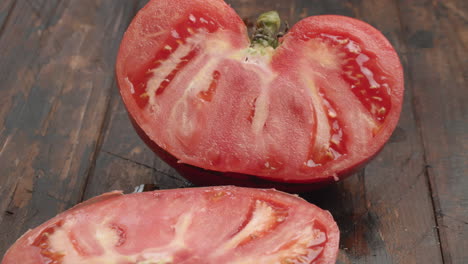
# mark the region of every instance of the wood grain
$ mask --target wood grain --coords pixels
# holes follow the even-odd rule
[[[417,263],[421,261],[429,262],[441,259],[429,190],[424,174],[425,166],[421,141],[414,122],[414,117],[412,113],[411,100],[407,100],[401,122],[390,143],[374,162],[369,165],[360,175],[352,177],[341,184],[316,194],[305,194],[306,198],[332,211],[342,227],[342,249],[340,259],[341,263]],[[288,3],[282,1],[258,2],[253,9],[251,1],[228,1],[246,22],[253,22],[260,13],[270,10],[274,6],[280,13],[283,20],[293,24],[305,16],[330,13],[353,16],[382,23],[374,26],[381,26],[400,52],[404,52],[404,46],[401,42],[400,36],[401,32],[396,5],[391,3],[394,20],[379,21],[379,15],[369,11],[382,6],[343,3],[328,3],[317,1],[310,3],[303,1],[292,1]],[[137,176],[150,174],[145,170],[164,171],[157,183],[162,188],[185,186],[184,183],[171,178],[179,176],[165,164],[157,161],[153,167],[148,166],[149,162],[133,154],[136,153],[123,145],[131,144],[132,148],[139,148],[141,142],[137,138],[121,140],[117,137],[109,135],[106,139],[113,149],[105,151],[114,154],[114,158],[121,160],[109,165],[107,160],[98,159],[96,166],[106,168],[119,167],[120,171],[110,171],[97,173],[100,180],[107,179],[108,182],[118,182],[128,178],[131,171]],[[133,132],[129,122],[126,118],[121,118],[109,129],[120,131],[120,133],[110,132],[119,135]],[[110,186],[93,183],[87,188],[103,188],[98,186]],[[112,115],[124,110],[122,106],[118,106],[118,111],[111,111]],[[146,158],[148,151],[145,147],[142,155]],[[419,214],[415,215],[410,212],[420,210]],[[127,165],[122,168],[122,158]],[[125,132],[121,129],[130,129]],[[408,93],[407,98],[412,96]]]
[[[114,60],[120,37],[134,11],[134,3],[126,0],[116,1],[97,1],[93,0],[73,1],[37,0],[39,1],[16,1],[0,39],[0,55],[2,59],[0,66],[0,82],[2,86],[0,93],[0,165],[1,169],[0,202],[0,254],[2,255],[8,246],[29,228],[33,227],[80,201],[91,161],[94,153],[108,103],[113,81]]]
[[[420,135],[423,141],[427,166],[426,174],[430,182],[434,207],[435,207],[444,263],[468,263],[468,205],[468,177],[467,163],[468,157],[468,132],[467,103],[468,99],[467,84],[468,69],[467,42],[467,18],[468,4],[464,1],[400,1],[401,19],[404,30],[404,37],[408,44],[408,70],[411,82],[409,87],[415,96],[412,102]]]
[[[154,184],[159,189],[170,189],[190,186],[190,183],[180,176],[175,170],[160,159],[143,143],[134,130],[128,116],[125,108],[118,93],[118,88],[114,82],[109,109],[106,114],[106,121],[103,127],[102,137],[98,145],[95,159],[92,164],[85,192],[82,200],[85,200],[108,191],[117,190],[122,190],[127,193],[134,191],[135,187],[141,184]],[[134,14],[146,4],[149,0],[138,0],[135,5],[136,8]]]
[[[117,91],[119,90],[114,83],[114,91],[107,115],[108,121],[103,128],[103,136],[96,159],[93,164],[93,168],[90,172],[90,176],[83,199],[84,200],[111,190],[122,190],[127,193],[134,191],[134,188],[141,184],[154,184],[159,189],[166,189],[184,187],[188,184],[174,169],[161,160],[143,143],[134,130],[129,119],[125,108]],[[147,0],[137,0],[136,5],[135,14],[149,1]]]
[[[1,0],[0,5],[0,137],[0,255],[26,230],[83,200],[117,188],[131,193],[136,185],[154,182],[158,188],[175,188],[189,185],[174,170],[154,155],[138,137],[131,125],[115,84],[113,71],[118,44],[129,21],[148,0],[90,0],[70,1],[48,0]],[[275,9],[291,25],[310,15],[337,14],[359,18],[381,30],[395,47],[405,68],[406,82],[405,101],[400,122],[390,141],[379,155],[363,170],[340,183],[312,193],[304,194],[304,198],[332,212],[341,229],[339,264],[358,263],[468,263],[468,184],[467,175],[468,145],[467,90],[468,70],[468,2],[461,0],[436,1],[356,0],[341,1],[303,0],[226,0],[251,27],[259,13]]]
[[[110,107],[108,112],[109,120],[105,123],[102,142],[99,146],[99,150],[96,160],[90,173],[90,178],[86,188],[85,199],[113,190],[122,190],[127,193],[132,192],[137,185],[144,184],[150,184],[155,182],[159,188],[163,189],[174,188],[185,186],[186,181],[177,174],[174,169],[170,167],[154,155],[152,151],[148,149],[135,132],[131,124],[124,106],[117,91],[117,87],[114,87]]]
[[[422,144],[415,125],[415,119],[411,103],[412,94],[407,90],[405,94],[405,100],[399,124],[390,141],[379,155],[360,172],[324,193],[305,196],[311,201],[331,210],[341,227],[341,250],[339,259],[341,263],[440,263],[441,259],[435,223],[428,185],[424,176],[425,167]],[[323,5],[318,1],[301,7],[303,11],[314,10],[310,15],[331,13],[355,17],[369,23],[383,32],[401,55],[405,54],[405,45],[401,41],[401,31],[398,16],[398,10],[393,1],[369,1],[327,2]],[[323,195],[331,193],[325,201]]]

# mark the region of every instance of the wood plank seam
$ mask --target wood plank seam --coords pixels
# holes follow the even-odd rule
[[[369,213],[370,206],[369,205],[370,202],[367,195],[366,178],[365,176],[366,168],[365,166],[362,170],[358,172],[356,176],[360,179],[361,180],[359,180],[362,186],[363,198],[365,205],[366,213],[365,211],[364,215]]]
[[[102,53],[100,48],[83,50],[91,45],[81,45],[90,38],[108,41],[114,49],[117,45],[114,39],[119,38],[127,22],[131,20],[133,3],[123,1],[119,4],[110,4],[104,5],[120,12],[121,18],[114,16],[97,18],[94,11],[90,14],[86,5],[94,6],[92,1],[76,3],[72,1],[31,1],[42,14],[42,18],[38,19],[28,4],[24,1],[15,1],[16,7],[12,9],[10,4],[3,5],[1,27],[7,16],[7,11],[12,12],[1,37],[2,43],[7,45],[4,53],[9,56],[15,67],[8,68],[8,64],[4,64],[5,72],[1,77],[8,76],[6,87],[7,95],[16,94],[8,92],[17,85],[26,91],[19,96],[21,105],[1,112],[9,126],[0,128],[1,133],[6,132],[4,141],[0,133],[0,150],[3,154],[2,159],[11,173],[2,174],[11,179],[3,186],[5,191],[1,203],[6,212],[0,213],[1,230],[0,256],[20,234],[25,227],[36,226],[46,215],[52,215],[76,204],[85,185],[83,183],[99,138],[108,105],[109,94],[117,91],[111,86],[113,75],[113,67],[115,51]],[[64,72],[73,80],[64,84],[72,91],[62,99],[64,82],[54,80]],[[23,70],[28,74],[22,82],[18,81],[11,68]],[[33,153],[27,158],[14,161],[11,154],[22,152],[26,154]],[[99,30],[114,29],[113,35],[102,39]],[[53,115],[58,109],[68,110],[72,115]],[[69,124],[71,119],[75,121],[71,131],[60,124]],[[72,95],[81,88],[83,92],[76,99]],[[81,102],[78,110],[70,103]],[[96,28],[82,22],[95,22]],[[27,145],[31,142],[36,143],[33,150]],[[101,66],[102,58],[110,62]],[[92,64],[97,64],[97,71],[90,72],[94,69]],[[30,190],[32,185],[34,189],[34,200]],[[62,102],[61,107],[57,108],[57,100]],[[35,128],[28,130],[23,128],[28,126]],[[38,101],[42,104],[27,104]],[[58,180],[68,177],[63,183]],[[56,144],[66,141],[67,145]],[[26,22],[22,28],[19,22]],[[27,194],[20,198],[20,192]],[[4,220],[4,214],[10,218]],[[80,42],[70,43],[75,39]],[[17,99],[12,104],[19,104]],[[101,1],[105,4],[112,2]],[[113,21],[117,21],[115,28]],[[18,37],[10,39],[13,35]],[[28,42],[24,42],[25,36]]]
[[[95,168],[97,159],[101,150],[104,140],[105,136],[105,132],[109,124],[110,119],[111,115],[111,105],[112,99],[115,94],[113,87],[117,85],[115,81],[115,71],[113,74],[113,80],[110,87],[109,92],[108,99],[106,103],[106,107],[104,117],[101,125],[99,131],[98,139],[95,146],[94,150],[91,154],[91,158],[88,169],[87,168],[86,174],[83,185],[82,184],[81,192],[79,200],[81,202],[85,200],[86,190],[88,186],[90,180],[94,173]],[[138,11],[139,2],[134,2],[132,14],[129,16],[129,20],[133,18]],[[130,20],[128,21],[130,24]]]
[[[132,170],[126,171],[121,175],[127,179],[133,176],[138,176],[145,173],[149,171],[150,175],[152,170],[159,173],[169,176],[168,180],[171,175],[158,170],[162,168],[157,164],[152,164],[152,167],[150,162],[146,161],[147,153],[145,156],[145,160],[138,159],[141,155],[137,157],[133,157],[128,150],[132,150],[129,148],[123,148],[123,150],[119,149],[109,148],[107,152],[106,148],[108,147],[105,142],[109,132],[109,127],[112,127],[112,121],[108,121],[112,118],[113,113],[112,102],[113,98],[108,101],[103,101],[104,104],[101,109],[103,108],[103,112],[100,111],[99,115],[104,114],[95,125],[99,128],[95,129],[95,133],[93,137],[95,141],[90,148],[89,154],[86,158],[86,163],[84,166],[85,169],[81,171],[80,176],[83,181],[77,187],[77,192],[76,198],[80,200],[80,194],[79,192],[83,191],[81,194],[81,200],[86,199],[103,192],[111,190],[110,188],[116,188],[117,184],[115,185],[106,185],[107,182],[101,182],[102,178],[100,177],[108,177],[111,184],[116,180],[115,174],[116,170],[126,166],[130,167],[137,168],[136,170]],[[417,177],[414,178],[414,181],[406,181],[405,186],[402,190],[402,192],[397,193],[401,196],[397,196],[392,200],[388,200],[387,196],[383,196],[373,195],[372,191],[376,192],[373,187],[372,182],[373,184],[372,177],[373,169],[368,166],[364,172],[364,170],[358,173],[360,174],[353,176],[359,178],[359,182],[353,188],[357,189],[362,193],[361,200],[356,203],[359,210],[354,210],[356,208],[353,208],[353,214],[357,212],[357,216],[352,215],[353,218],[356,217],[358,218],[357,222],[361,221],[361,224],[358,225],[362,229],[362,226],[366,226],[368,223],[366,218],[368,214],[377,214],[379,218],[383,218],[387,216],[391,213],[390,209],[392,209],[399,203],[405,205],[408,193],[414,192],[413,187],[418,188],[418,184],[422,185],[425,184],[430,185],[430,182],[426,182],[431,174],[427,175],[429,173],[433,173],[428,171],[429,169],[426,164],[427,162],[424,158],[422,162],[417,162],[418,167],[410,172],[412,178],[416,173]],[[432,219],[430,210],[434,209],[434,205],[429,203],[429,199],[425,208],[427,208],[428,213],[423,216],[429,217],[430,221],[430,228],[424,228],[425,232],[418,233],[414,236],[416,240],[410,240],[413,242],[409,243],[407,241],[397,243],[401,246],[395,249],[398,254],[395,258],[395,263],[411,263],[404,255],[409,253],[410,251],[417,250],[419,243],[427,238],[431,238],[432,237],[432,241],[437,240],[439,241],[439,245],[432,247],[433,251],[437,252],[437,247],[440,247],[440,233],[435,234],[434,226],[436,223],[436,217],[433,221]],[[382,263],[380,262],[372,262],[372,256],[377,256],[374,254],[378,253],[381,258],[389,259],[387,260],[390,261],[390,257],[385,257],[386,252],[382,253],[376,251],[381,249],[381,246],[375,246],[369,250],[372,250],[366,255],[358,255],[363,253],[358,250],[359,246],[357,244],[356,248],[350,248],[356,258],[356,262],[358,258],[363,261],[368,261],[365,263]],[[108,165],[115,161],[115,164],[125,164],[121,166],[123,167],[115,166],[115,170],[109,169],[107,176],[103,176],[99,170],[100,159],[105,160],[113,160],[104,164]],[[361,230],[353,231],[357,234],[365,234],[370,231],[375,232],[377,229],[379,232],[386,226],[382,226],[382,224],[376,224],[378,227]],[[131,16],[132,12],[136,13],[139,8],[133,3],[127,6],[129,7],[125,13]],[[361,242],[363,247],[371,244],[372,243],[364,240],[369,238],[363,236],[361,237],[357,236],[356,240],[359,244],[359,239],[361,239],[365,242]],[[137,186],[135,185],[145,182],[140,180],[135,180],[131,183],[123,181],[126,184],[123,186]],[[108,140],[108,144],[125,144],[128,142],[112,139],[114,140]],[[93,190],[92,186],[94,177],[97,178],[101,178],[101,179],[97,180],[95,186],[100,186],[87,194],[88,190]],[[427,196],[429,191],[429,187],[419,187],[418,191],[419,190],[424,189],[423,196],[428,198]],[[408,156],[408,158],[404,160],[402,167],[406,167],[409,162],[411,167],[411,156]],[[114,99],[118,97],[115,87],[111,87],[111,95]],[[416,142],[423,139],[417,139],[420,131],[414,131],[414,137]],[[447,219],[443,213],[439,210],[436,214],[440,214],[441,219]],[[402,50],[402,52],[399,52],[401,56],[406,57],[408,52]],[[408,106],[408,113],[414,112],[413,105],[412,103],[410,108]],[[399,39],[402,44],[403,34],[397,34]],[[46,131],[48,126],[42,126],[40,131]],[[126,132],[131,128],[129,122],[126,122],[127,128]],[[125,17],[122,24],[123,24],[132,17],[130,17]],[[2,131],[4,128],[0,128],[0,142],[3,141],[1,137]],[[109,96],[109,90],[102,94],[105,96]],[[34,78],[37,79],[37,73],[38,72],[34,71]],[[22,8],[20,4],[16,9],[15,12]],[[401,21],[399,22],[404,24],[402,25],[407,25],[408,18],[406,18],[406,24]],[[104,86],[107,90],[109,87],[109,82]],[[37,215],[38,211],[33,211],[33,216]],[[69,201],[65,207],[72,206]],[[430,230],[434,230],[434,233],[431,237]],[[0,143],[0,154],[2,150],[2,143]],[[333,211],[339,213],[342,211],[340,209]],[[349,219],[352,216],[347,216],[343,219]],[[61,44],[55,38],[57,45]],[[4,214],[9,215],[8,209]],[[181,179],[174,179],[180,183]],[[17,213],[11,210],[11,214],[15,214]],[[109,77],[112,77],[112,73],[109,72]],[[392,246],[389,241],[385,243]],[[418,156],[420,155],[421,151],[418,150]],[[11,21],[7,28],[11,27]],[[44,37],[40,36],[39,39],[44,39]],[[398,24],[395,24],[395,27],[398,28]],[[33,59],[28,61],[36,62]],[[432,200],[432,193],[429,194]],[[140,0],[140,2],[144,2],[146,0]],[[50,111],[54,111],[53,106]],[[397,166],[400,164],[394,164],[393,166]],[[381,210],[376,213],[376,209]],[[440,226],[444,226],[442,221]],[[364,11],[363,16],[367,15]],[[330,199],[338,197],[339,193],[335,197]],[[391,217],[393,216],[390,216],[390,219],[396,219]],[[14,22],[14,14],[12,19]],[[424,125],[424,121],[421,121],[423,125]],[[424,179],[420,178],[422,177],[427,177]],[[68,3],[68,0],[63,2]],[[65,6],[62,3],[61,7]],[[413,117],[412,120],[413,120],[417,117]],[[39,2],[44,3],[43,0]],[[39,47],[43,45],[40,43]],[[400,210],[404,213],[406,211]],[[439,261],[434,260],[435,263]],[[146,148],[143,152],[147,151]],[[404,243],[408,244],[407,247]],[[348,254],[352,257],[351,253]],[[251,6],[251,3],[247,4]],[[407,33],[405,37],[409,35]],[[463,57],[457,57],[460,59]],[[115,156],[115,159],[111,158]],[[136,166],[132,166],[133,163]],[[403,169],[401,175],[403,175]],[[141,173],[137,171],[144,172],[140,174]],[[368,177],[364,177],[365,174]],[[418,181],[419,178],[422,181]],[[391,229],[390,232],[394,232]],[[350,230],[349,233],[353,233]],[[345,250],[349,250],[346,247]],[[428,263],[434,263],[429,261]],[[351,263],[350,261],[345,263]],[[117,185],[122,186],[123,184]],[[138,177],[133,178],[138,179]],[[323,195],[322,195],[324,197],[328,197]],[[427,157],[430,159],[430,156]],[[6,18],[5,16],[2,18]],[[47,21],[47,19],[43,19]],[[414,78],[412,81],[414,82]],[[356,196],[361,194],[357,194]],[[351,235],[355,235],[354,233]],[[436,238],[434,237],[439,236]],[[384,262],[389,263],[391,262]]]
[[[103,120],[99,129],[97,141],[91,154],[90,155],[91,159],[90,160],[89,166],[84,174],[86,175],[83,184],[81,188],[81,192],[79,200],[81,203],[84,199],[85,195],[88,184],[91,177],[94,172],[95,167],[97,158],[102,146],[104,139],[104,132],[108,126],[111,114],[111,108],[110,106],[114,93],[112,88],[116,85],[115,80],[115,75],[114,77],[114,81],[111,82],[111,86],[108,90],[108,94],[107,99],[105,111]]]
[[[436,225],[436,229],[438,237],[443,263],[451,263],[450,258],[450,256],[447,256],[443,249],[443,244],[441,238],[441,233],[439,228],[441,225],[441,220],[442,216],[439,212],[441,211],[440,203],[435,194],[435,183],[431,179],[429,169],[431,166],[427,164],[426,149],[423,141],[423,159],[426,164],[424,173],[425,175],[426,181],[428,185],[431,196],[430,198],[432,203]],[[418,132],[420,133],[422,139],[422,131],[420,121],[416,122],[418,128]],[[417,113],[414,114],[417,115]]]
[[[419,140],[423,150],[422,157],[423,161],[425,165],[424,170],[424,174],[429,191],[429,196],[433,210],[436,227],[437,240],[438,242],[443,264],[447,263],[447,257],[444,253],[440,230],[438,227],[440,223],[440,219],[438,215],[437,216],[437,211],[440,210],[440,205],[436,199],[434,193],[434,187],[430,177],[428,169],[430,166],[427,161],[426,147],[424,143],[423,137],[422,126],[420,119],[419,113],[416,108],[416,105],[413,98],[411,106],[414,117],[414,119],[418,133]],[[398,14],[398,19],[400,28],[402,35],[402,39],[401,44],[407,54],[409,52],[408,48],[407,39],[406,35],[408,34],[403,24],[403,20],[400,6],[398,2],[395,2],[396,7]],[[407,74],[411,84],[413,82],[413,77],[411,71],[406,71],[405,74]],[[405,85],[405,88],[408,89],[408,92],[413,95],[413,90],[407,88],[413,86],[409,85]],[[411,97],[414,98],[414,96]]]

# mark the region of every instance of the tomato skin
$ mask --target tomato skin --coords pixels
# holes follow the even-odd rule
[[[319,33],[348,39],[361,46],[364,55],[372,60],[372,67],[380,77],[385,78],[392,90],[381,104],[385,116],[381,117],[371,126],[363,128],[368,139],[364,142],[358,131],[350,118],[358,110],[348,111],[346,101],[337,106],[335,101],[330,101],[338,115],[337,120],[341,122],[338,126],[339,131],[345,130],[344,135],[338,138],[350,144],[336,148],[343,152],[335,155],[331,159],[326,156],[326,152],[320,154],[319,162],[309,164],[322,149],[312,149],[306,156],[303,150],[297,150],[300,146],[291,147],[295,152],[289,153],[286,144],[273,146],[270,152],[258,153],[248,152],[239,157],[239,151],[230,146],[215,148],[214,155],[211,149],[189,148],[192,143],[202,141],[204,136],[211,139],[211,135],[199,131],[193,134],[192,142],[183,142],[177,135],[173,136],[172,142],[163,138],[178,131],[162,122],[152,120],[152,116],[143,112],[131,97],[127,76],[148,66],[146,62],[152,58],[150,54],[161,49],[161,40],[154,41],[151,45],[135,37],[143,21],[150,21],[152,12],[159,8],[163,10],[166,0],[151,1],[131,25],[124,38],[118,57],[116,70],[120,91],[131,120],[139,135],[153,151],[193,183],[204,185],[235,184],[242,186],[273,187],[284,190],[300,192],[318,188],[341,179],[361,168],[381,150],[395,128],[400,114],[403,96],[403,71],[397,55],[392,46],[380,32],[371,26],[361,21],[343,16],[329,15],[310,17],[299,22],[281,40],[281,45],[276,49],[271,61],[271,68],[288,80],[301,79],[302,76],[313,75],[314,72],[304,72],[302,64],[296,63],[304,56],[302,48],[305,42],[316,37]],[[239,17],[222,0],[210,1],[224,10],[221,23],[224,31],[234,32],[229,41],[235,49],[248,45],[245,38],[246,30]],[[191,121],[203,127],[209,114],[203,113]],[[190,12],[199,12],[198,7],[190,6],[187,1],[180,1],[182,10],[189,7]],[[283,167],[277,171],[260,168],[264,164],[278,164]],[[211,103],[215,89],[209,88],[210,94],[198,96]],[[304,111],[303,105],[291,110],[296,115],[302,115]],[[234,70],[232,80],[239,80],[241,76]],[[276,162],[277,156],[288,156],[288,159]],[[328,79],[333,79],[336,74],[324,72]],[[166,85],[155,93],[167,93]],[[324,89],[327,97],[328,87],[318,87],[320,94]],[[301,97],[297,95],[291,96],[291,102]],[[215,17],[219,11],[208,9]],[[296,130],[305,135],[303,126]],[[220,75],[225,77],[217,70],[216,83]],[[157,34],[158,30],[152,28],[151,34]],[[304,165],[292,164],[300,160]],[[334,97],[340,97],[339,92],[334,92]],[[196,0],[199,4],[207,2],[203,0]],[[225,141],[226,135],[218,137]],[[247,118],[252,123],[252,114]],[[298,105],[308,103],[302,100]],[[313,122],[318,123],[316,115]],[[164,25],[170,29],[173,25]],[[172,73],[167,77],[172,80]],[[316,124],[311,129],[318,129]],[[206,153],[205,157],[198,153]],[[206,126],[208,131],[212,127]],[[259,158],[263,154],[264,160]],[[366,111],[364,107],[360,111]],[[291,157],[297,155],[296,159]]]
[[[209,170],[183,163],[178,162],[178,159],[162,148],[155,144],[135,122],[131,117],[129,117],[136,132],[149,148],[160,158],[176,170],[181,175],[186,179],[197,186],[210,186],[231,185],[256,188],[274,188],[283,191],[293,193],[302,193],[322,188],[330,184],[336,183],[338,179],[331,177],[316,178],[315,181],[304,183],[296,183],[292,182],[271,180],[259,177],[255,175],[230,172],[224,172]],[[370,157],[369,160],[365,160],[361,163],[350,169],[341,173],[340,176],[341,179],[348,176],[364,167],[368,161],[374,157]]]
[[[335,263],[339,244],[339,231],[330,213],[322,210],[296,196],[273,190],[240,188],[231,186],[194,188],[158,191],[124,195],[120,192],[113,192],[99,196],[64,212],[25,234],[6,252],[1,264],[39,264],[44,263],[67,264],[103,263],[142,263],[146,261],[153,263],[282,263],[326,264]]]

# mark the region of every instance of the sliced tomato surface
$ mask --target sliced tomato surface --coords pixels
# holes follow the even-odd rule
[[[5,255],[2,264],[39,264],[43,263],[66,264],[74,264],[113,263],[117,264],[182,263],[212,264],[227,263],[251,264],[292,263],[305,263],[328,264],[335,263],[339,240],[339,230],[331,215],[327,212],[295,196],[273,190],[241,188],[237,187],[210,187],[159,191],[126,195],[116,192],[105,194],[61,214],[27,233],[16,242]]]
[[[346,17],[332,15],[309,17],[296,24],[280,41],[279,48],[252,49],[244,23],[231,8],[221,0],[153,0],[139,12],[124,36],[118,56],[116,71],[121,94],[132,119],[152,142],[175,157],[179,162],[209,170],[254,175],[270,181],[300,183],[312,183],[327,179],[338,180],[341,176],[367,161],[377,153],[388,139],[397,124],[401,109],[403,90],[403,77],[401,64],[392,46],[380,32],[364,22]]]

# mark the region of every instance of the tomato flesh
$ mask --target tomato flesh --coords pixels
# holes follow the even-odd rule
[[[153,75],[154,71],[161,65],[161,62],[168,59],[174,50],[176,50],[179,45],[183,45],[186,39],[197,31],[205,31],[211,33],[217,29],[217,25],[212,19],[194,12],[194,14],[190,14],[186,21],[179,24],[171,30],[171,35],[164,41],[164,48],[160,50],[146,67],[146,71],[141,71],[129,76],[128,79],[134,89],[132,92],[134,99],[140,108],[144,108],[148,104],[149,96],[147,93],[147,84]],[[193,50],[188,55],[184,56],[174,69],[164,79],[156,90],[156,95],[162,94],[173,79],[177,74],[180,71],[197,55],[197,51]]]
[[[64,258],[64,254],[63,253],[55,252],[51,247],[48,240],[49,236],[53,235],[56,229],[61,227],[63,225],[63,221],[58,221],[58,222],[51,225],[43,230],[36,238],[32,244],[33,248],[34,247],[40,248],[40,253],[42,256],[45,263],[52,264],[60,264],[63,258]]]
[[[236,187],[212,187],[191,189],[171,190],[125,195],[115,193],[97,201],[67,211],[29,232],[17,241],[6,254],[1,264],[21,263],[26,264],[42,264],[129,263],[133,264],[152,263],[234,263],[269,263],[326,264],[335,262],[338,249],[339,231],[330,214],[295,196],[272,190],[249,189]]]
[[[346,54],[342,57],[345,62],[342,67],[343,71],[342,77],[349,83],[351,89],[355,95],[378,122],[382,123],[391,109],[391,100],[390,96],[391,90],[389,84],[385,82],[389,77],[382,73],[376,63],[376,56],[362,49],[360,44],[355,41],[349,39],[349,37],[329,35],[327,34],[318,34],[310,38],[318,38],[330,45],[335,47],[337,46]]]
[[[390,44],[380,32],[363,22],[339,16],[320,16],[306,18],[294,26],[281,40],[278,49],[260,48],[250,45],[246,35],[247,30],[233,10],[221,0],[176,1],[175,5],[180,5],[177,13],[167,8],[168,0],[150,2],[137,16],[124,37],[117,62],[117,76],[121,93],[136,129],[141,131],[156,153],[160,153],[159,147],[177,160],[175,167],[180,171],[179,164],[187,164],[211,171],[249,175],[277,183],[313,183],[337,180],[370,160],[383,146],[396,126],[401,108],[403,89],[402,69],[398,57]],[[155,29],[142,31],[142,25],[165,24]],[[193,175],[186,175],[196,182]]]
[[[318,40],[328,46],[339,49],[340,53],[338,55],[343,62],[341,66],[342,78],[346,80],[354,94],[365,107],[380,126],[383,122],[391,108],[390,85],[384,81],[390,78],[384,73],[382,73],[376,64],[376,56],[363,50],[359,44],[348,37],[320,33],[318,34],[306,34],[300,39],[303,41]],[[311,167],[321,166],[326,163],[337,159],[347,153],[346,148],[346,142],[340,122],[337,118],[337,112],[332,102],[328,101],[324,92],[326,88],[320,87],[319,93],[325,109],[330,127],[330,135],[329,148],[324,150],[318,155],[314,155],[314,153],[309,153],[308,159],[304,166]]]

